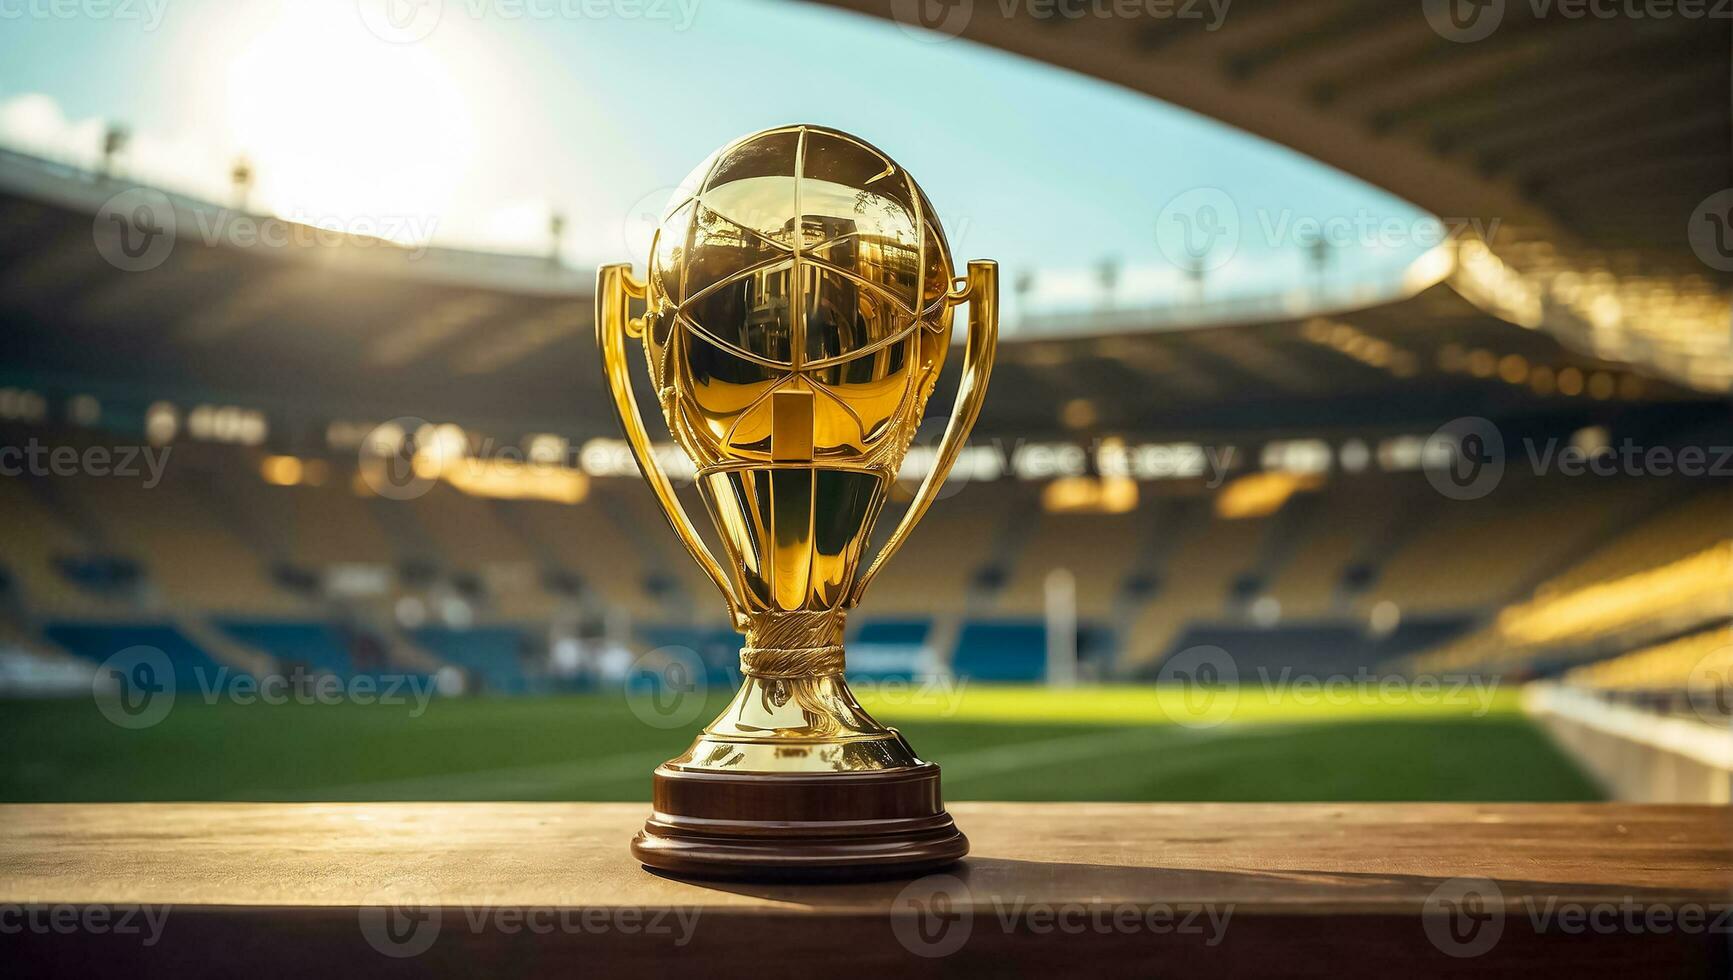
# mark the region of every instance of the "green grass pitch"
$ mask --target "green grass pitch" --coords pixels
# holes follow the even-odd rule
[[[1326,699],[1242,688],[1203,706],[1170,689],[1118,687],[1061,691],[965,685],[931,691],[892,685],[863,691],[863,700],[880,719],[901,729],[922,756],[942,764],[947,799],[1157,801],[1547,801],[1599,799],[1596,788],[1522,716],[1512,690],[1420,706],[1366,696]],[[208,703],[184,694],[160,725],[131,731],[108,723],[90,699],[0,703],[0,801],[257,800],[646,800],[651,768],[681,751],[724,701],[715,691],[692,720],[670,722],[620,693],[513,699],[434,699],[422,705]]]

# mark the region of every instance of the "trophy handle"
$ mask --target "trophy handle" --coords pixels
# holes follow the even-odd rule
[[[690,554],[720,590],[728,605],[731,620],[738,626],[744,624],[740,602],[724,570],[705,545],[677,497],[668,477],[655,460],[647,433],[632,391],[624,341],[631,328],[628,315],[630,300],[645,297],[645,285],[631,278],[629,263],[603,265],[598,271],[596,299],[596,330],[604,368],[616,412],[639,469],[654,492],[664,515]]]
[[[866,588],[888,560],[899,550],[911,531],[936,499],[976,420],[983,402],[996,351],[998,328],[998,263],[990,260],[969,261],[966,290],[948,295],[947,300],[953,305],[967,301],[969,308],[967,340],[961,378],[952,415],[940,442],[934,462],[897,526],[873,561],[860,576],[850,596],[849,606],[858,603]]]

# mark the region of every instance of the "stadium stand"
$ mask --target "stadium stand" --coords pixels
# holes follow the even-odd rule
[[[1377,541],[1397,515],[1388,487],[1348,484],[1333,493],[1321,495],[1319,509],[1295,545],[1291,558],[1269,577],[1269,591],[1279,602],[1283,616],[1305,620],[1342,614],[1346,603],[1345,586],[1351,567],[1366,565],[1377,552]]]
[[[507,619],[547,619],[554,611],[553,597],[535,586],[539,570],[533,553],[519,533],[501,518],[502,504],[470,496],[448,486],[437,485],[410,501],[412,517],[442,568],[470,582],[494,615]]]
[[[725,626],[707,627],[664,625],[640,628],[638,634],[644,646],[652,648],[652,656],[658,653],[681,657],[696,656],[704,669],[707,680],[712,683],[732,685],[738,677],[738,653],[742,643],[741,636]]]
[[[339,488],[266,486],[239,474],[229,484],[251,485],[251,490],[242,490],[236,495],[246,514],[251,532],[273,558],[299,567],[316,568],[346,565],[390,564],[395,556],[392,544],[364,500]]]
[[[934,508],[945,513],[945,519],[921,528],[922,533],[912,536],[886,571],[873,583],[871,595],[874,613],[891,618],[962,615],[969,610],[972,595],[996,591],[991,566],[994,553],[1008,537],[1015,538],[1021,530],[1011,526],[1012,515],[1017,512],[1021,496],[1017,487],[982,484],[964,486]],[[939,579],[920,574],[916,571],[937,566],[955,571]],[[880,537],[889,532],[888,521],[880,521]]]
[[[81,696],[88,693],[94,680],[94,665],[31,633],[20,625],[21,618],[10,610],[8,615],[0,615],[0,694],[11,696]]]
[[[1154,511],[1147,507],[1128,514],[1074,513],[1041,514],[1033,527],[1024,531],[1023,551],[997,598],[998,607],[1011,610],[1040,610],[1044,601],[1046,576],[1054,569],[1065,569],[1074,575],[1079,616],[1099,618],[1108,617],[1140,550],[1146,546]]]
[[[1619,513],[1620,498],[1633,490],[1607,482],[1588,483],[1561,495],[1562,486],[1537,479],[1515,479],[1500,487],[1500,501],[1490,506],[1479,500],[1452,500],[1437,495],[1429,501],[1419,527],[1383,562],[1375,584],[1356,599],[1355,607],[1367,612],[1378,601],[1391,600],[1406,612],[1437,615],[1471,613],[1509,600],[1603,530],[1598,524]]]
[[[1624,530],[1533,590],[1533,594],[1500,610],[1483,629],[1414,659],[1415,670],[1553,673],[1567,665],[1617,655],[1733,616],[1733,531],[1727,520],[1733,512],[1733,496],[1726,487],[1709,485]],[[1673,647],[1670,656],[1695,647]]]
[[[0,504],[12,518],[8,526],[3,554],[8,575],[7,581],[12,609],[44,615],[59,613],[94,615],[101,609],[96,597],[77,588],[59,565],[62,559],[83,554],[86,550],[84,541],[44,507],[30,483],[23,479],[0,479]]]
[[[877,680],[906,680],[934,673],[938,668],[935,655],[929,645],[933,623],[928,620],[872,620],[853,630],[853,635],[847,640],[849,677],[854,678],[871,678]]]
[[[683,618],[703,622],[721,616],[712,599],[716,589],[670,531],[666,520],[650,493],[635,476],[630,483],[604,489],[596,498],[607,520],[611,520],[641,557],[645,579],[638,584],[656,599],[659,613],[666,618]],[[688,513],[703,526],[710,522],[701,519],[706,510],[696,489],[685,486],[681,495]],[[604,576],[615,574],[609,570],[610,555],[596,553],[597,573]],[[722,553],[717,541],[710,540],[713,555]]]
[[[1172,532],[1183,538],[1162,569],[1157,570],[1153,597],[1136,612],[1124,638],[1122,668],[1136,673],[1156,666],[1191,619],[1220,619],[1230,606],[1235,579],[1254,568],[1262,537],[1270,523],[1269,517],[1241,519],[1217,519],[1174,528]]]
[[[298,668],[310,672],[349,676],[355,669],[348,646],[332,626],[322,623],[286,622],[247,620],[222,621],[219,626],[238,641],[267,652],[274,657],[279,670],[291,672]]]
[[[294,609],[293,597],[271,586],[257,550],[228,529],[221,520],[213,520],[207,485],[195,474],[169,467],[161,483],[150,489],[109,478],[89,476],[53,481],[54,491],[69,498],[68,507],[88,516],[85,539],[102,542],[115,554],[148,570],[149,601],[174,609],[225,610],[267,613]]]
[[[529,635],[524,631],[508,627],[485,626],[461,630],[426,628],[413,632],[414,639],[435,655],[467,672],[472,682],[466,690],[498,694],[522,694],[531,691],[531,681],[525,670],[525,662],[531,659],[532,647]]]
[[[871,600],[850,624],[861,676],[906,677],[941,669],[984,681],[1037,682],[1046,675],[1045,578],[1056,567],[1076,575],[1079,637],[1095,676],[1151,676],[1173,651],[1202,644],[1229,648],[1247,669],[1282,662],[1335,671],[1405,657],[1412,670],[1557,672],[1575,664],[1636,652],[1725,617],[1733,573],[1732,499],[1722,487],[1609,479],[1576,482],[1563,494],[1557,477],[1512,476],[1492,498],[1457,502],[1434,492],[1418,474],[1334,476],[1253,517],[1220,513],[1219,492],[1175,483],[1124,514],[1047,512],[1038,486],[1010,481],[966,485],[945,500],[875,586]],[[21,516],[3,550],[13,630],[87,657],[161,636],[193,664],[221,662],[254,671],[357,673],[458,667],[474,691],[514,694],[542,689],[549,656],[548,629],[592,643],[609,636],[639,650],[673,646],[696,651],[719,684],[731,678],[739,637],[725,627],[709,586],[667,533],[641,485],[597,478],[579,504],[477,498],[442,483],[409,502],[378,498],[353,479],[353,463],[329,459],[319,485],[270,486],[252,450],[202,446],[154,488],[93,478],[0,481],[0,502]]]
[[[1047,675],[1045,631],[1041,621],[969,621],[962,629],[951,664],[952,670],[959,677],[985,682],[1030,683],[1043,680]]]
[[[1568,570],[1542,584],[1536,590],[1537,600],[1567,593],[1595,583],[1608,581],[1660,566],[1678,558],[1708,549],[1730,537],[1729,521],[1733,519],[1733,490],[1714,485],[1695,487],[1684,499],[1621,531]]]
[[[638,619],[654,614],[655,601],[645,586],[652,576],[652,569],[630,535],[608,516],[602,499],[607,490],[599,487],[591,499],[575,507],[540,501],[517,502],[500,508],[503,520],[534,545],[544,569],[561,571],[570,582],[606,606],[623,611]]]
[[[135,647],[148,647],[165,654],[173,669],[173,682],[179,690],[198,689],[201,677],[208,682],[222,666],[205,651],[171,626],[143,623],[59,623],[49,625],[45,631],[46,638],[71,653],[100,664],[116,653]],[[168,678],[156,678],[153,673],[149,680],[153,683],[168,682]]]
[[[1729,677],[1733,675],[1733,634],[1724,626],[1688,635],[1595,663],[1573,668],[1563,676],[1567,683],[1608,692],[1658,696],[1672,700],[1681,694],[1699,705],[1713,705],[1719,713],[1733,715],[1725,699]]]

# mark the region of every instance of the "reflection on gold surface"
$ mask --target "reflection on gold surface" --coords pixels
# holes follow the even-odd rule
[[[852,136],[818,127],[793,125],[748,136],[713,155],[680,185],[655,236],[646,283],[635,283],[624,266],[604,267],[599,277],[597,330],[616,407],[641,468],[688,550],[723,592],[737,628],[748,633],[741,664],[748,678],[735,700],[676,766],[763,772],[898,768],[918,761],[901,737],[872,721],[854,701],[842,677],[842,618],[934,500],[978,412],[997,339],[997,265],[972,262],[964,288],[957,288],[948,247],[930,204],[910,176],[882,153]],[[971,314],[958,402],[930,474],[877,557],[860,573],[867,542],[946,358],[954,307],[967,302]],[[722,542],[723,561],[709,554],[655,463],[628,381],[624,339],[639,335],[668,430],[697,466],[699,489]],[[628,323],[629,302],[644,301],[644,316]]]

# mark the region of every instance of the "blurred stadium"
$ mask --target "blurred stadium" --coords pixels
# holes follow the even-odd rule
[[[1733,592],[1733,432],[1725,402],[1733,371],[1728,276],[1692,250],[1694,208],[1727,186],[1729,40],[1723,26],[1513,20],[1477,45],[1443,42],[1411,4],[1237,2],[1224,29],[977,15],[953,33],[1177,103],[1315,157],[1439,214],[1479,220],[1381,282],[1342,281],[1326,244],[1306,250],[1316,277],[1296,287],[1218,297],[1198,253],[1191,294],[1160,304],[1116,297],[1111,262],[1082,309],[1015,303],[981,423],[949,490],[851,620],[848,651],[865,701],[946,768],[947,792],[960,799],[1729,799]],[[249,167],[236,165],[232,200],[197,199],[125,177],[126,133],[115,128],[102,154],[80,164],[0,150],[0,686],[0,797],[7,799],[644,799],[651,766],[681,749],[734,684],[737,644],[716,594],[667,528],[614,429],[592,340],[592,273],[561,258],[406,245],[286,223],[283,241],[210,240],[196,231],[248,215]],[[130,726],[126,711],[167,691],[177,696],[161,721]],[[1010,269],[1020,298],[1039,289],[1044,269]],[[242,676],[278,693],[273,704],[236,693]],[[839,3],[889,18],[896,4]]]

